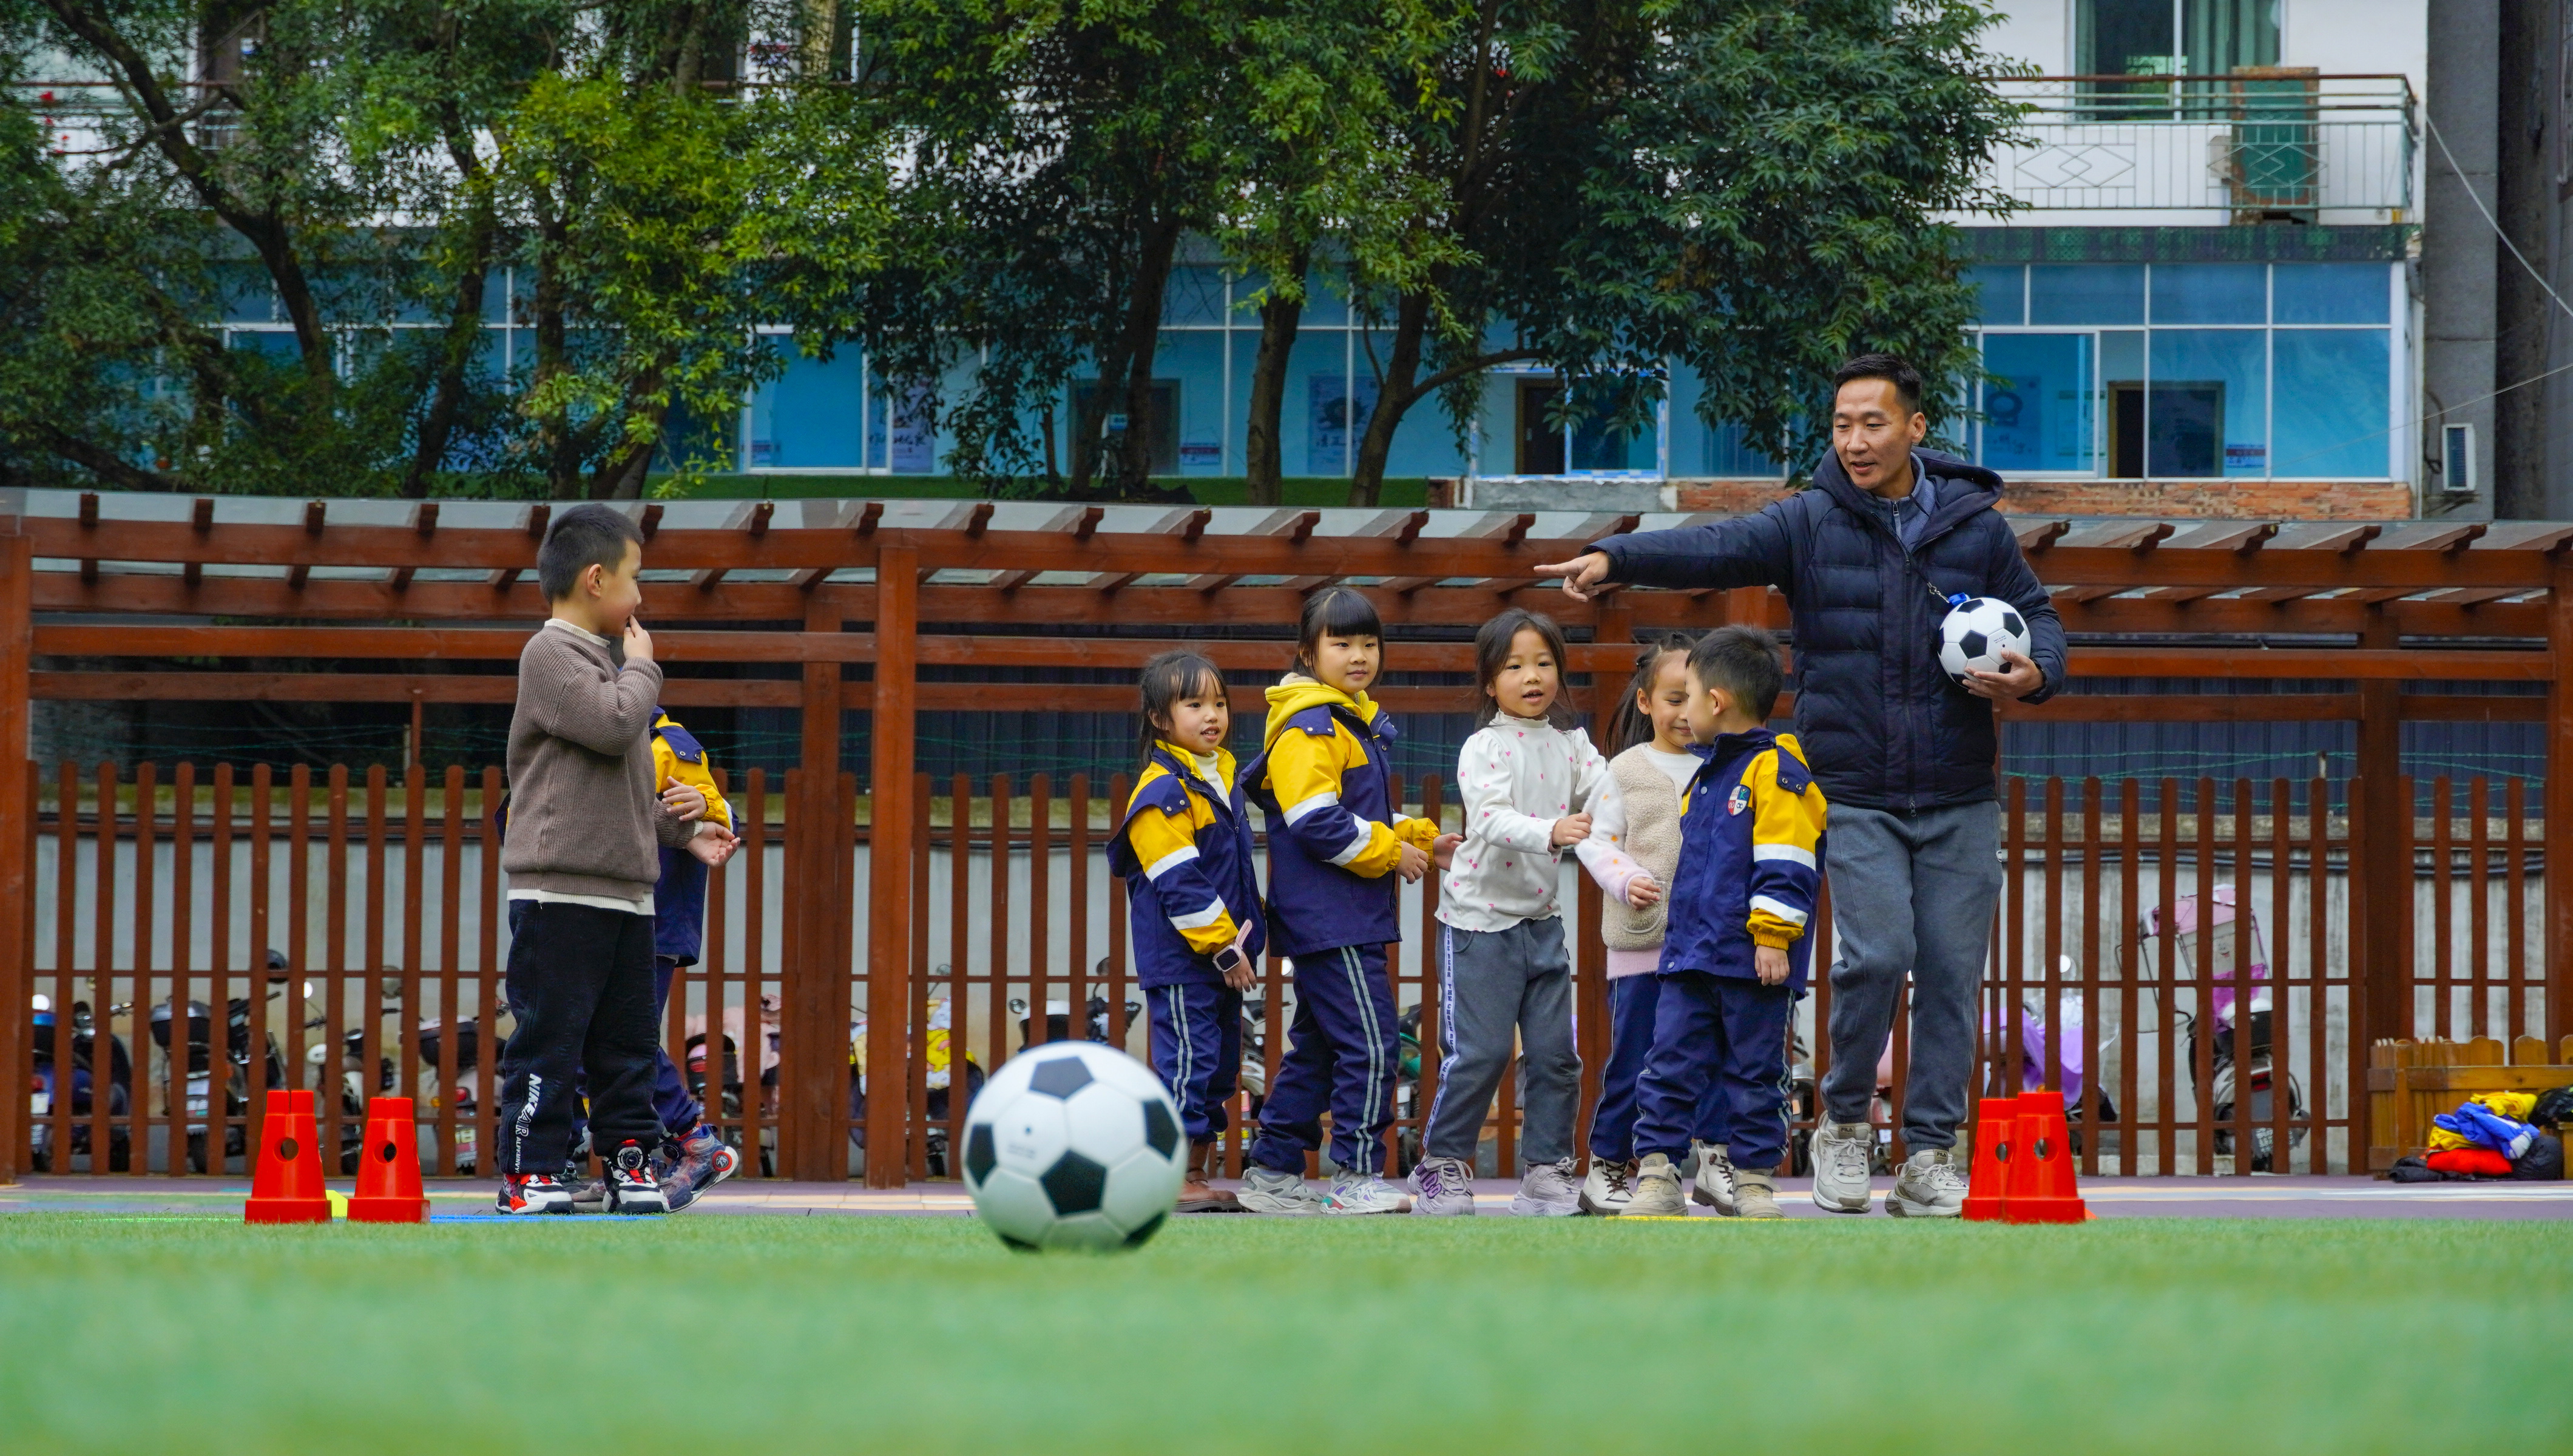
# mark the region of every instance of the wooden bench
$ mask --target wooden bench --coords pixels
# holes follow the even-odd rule
[[[2433,1117],[2451,1110],[2469,1094],[2497,1092],[2537,1092],[2573,1085],[2573,1037],[2565,1038],[2553,1062],[2542,1039],[2523,1037],[2511,1044],[2507,1061],[2502,1042],[2484,1037],[2467,1041],[2380,1041],[2371,1048],[2367,1087],[2371,1101],[2369,1126],[2378,1137],[2391,1133],[2391,1143],[2370,1142],[2368,1164],[2370,1171],[2385,1172],[2399,1157],[2424,1153]]]

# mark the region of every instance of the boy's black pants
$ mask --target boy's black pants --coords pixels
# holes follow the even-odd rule
[[[578,1085],[586,1080],[592,1145],[605,1155],[628,1139],[655,1148],[665,1133],[654,1111],[655,1034],[652,917],[580,905],[520,900],[508,905],[512,935],[504,989],[515,1027],[500,1056],[499,1162],[504,1174],[559,1172],[577,1104]]]

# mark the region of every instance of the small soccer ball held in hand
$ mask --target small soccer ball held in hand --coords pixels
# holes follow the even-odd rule
[[[1141,1245],[1155,1233],[1172,1210],[1184,1178],[1186,1147],[1176,1106],[1156,1074],[1132,1057],[1098,1042],[1062,1042],[1031,1049],[1005,1063],[974,1098],[967,1116],[964,1175],[980,1216],[1008,1245],[1023,1249],[1105,1251]]]
[[[1942,667],[1962,684],[1970,671],[1999,672],[2006,670],[2004,651],[2027,656],[2031,645],[2023,614],[2007,602],[1991,597],[1957,597],[1940,625]]]

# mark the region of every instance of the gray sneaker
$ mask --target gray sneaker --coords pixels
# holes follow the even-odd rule
[[[1237,1196],[1243,1207],[1253,1212],[1284,1215],[1317,1214],[1324,1211],[1324,1200],[1299,1174],[1254,1165],[1248,1165]]]
[[[1476,1214],[1471,1168],[1464,1160],[1452,1157],[1427,1157],[1414,1168],[1411,1180],[1418,1194],[1409,1211],[1415,1215],[1436,1216],[1470,1216]]]
[[[1580,1179],[1576,1176],[1573,1159],[1567,1156],[1554,1162],[1535,1164],[1524,1174],[1521,1187],[1512,1199],[1511,1213],[1522,1216],[1569,1216],[1579,1211]]]
[[[1887,1211],[1899,1217],[1960,1217],[1968,1181],[1959,1168],[1952,1147],[1914,1152],[1907,1160],[1887,1200]]]
[[[1579,1194],[1580,1211],[1596,1216],[1614,1216],[1624,1211],[1632,1195],[1636,1165],[1633,1160],[1617,1161],[1594,1154]]]
[[[1736,1171],[1730,1160],[1727,1144],[1693,1141],[1698,1161],[1697,1170],[1689,1193],[1690,1201],[1715,1208],[1720,1215],[1731,1216],[1736,1213]]]
[[[1866,1213],[1872,1204],[1870,1165],[1876,1129],[1868,1122],[1839,1122],[1826,1119],[1816,1128],[1810,1143],[1814,1172],[1812,1195],[1815,1205],[1827,1211]]]
[[[1406,1212],[1413,1200],[1393,1184],[1374,1174],[1344,1171],[1332,1179],[1328,1191],[1321,1196],[1322,1212],[1339,1215],[1356,1215]]]
[[[1725,1211],[1747,1219],[1777,1219],[1785,1216],[1775,1196],[1774,1176],[1768,1172],[1740,1169],[1735,1172],[1735,1206]]]
[[[1685,1216],[1688,1208],[1681,1194],[1678,1172],[1665,1154],[1653,1153],[1642,1158],[1634,1179],[1633,1191],[1621,1217],[1656,1217]]]

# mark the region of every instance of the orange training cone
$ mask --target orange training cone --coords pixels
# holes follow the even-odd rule
[[[255,1223],[330,1222],[332,1215],[331,1201],[325,1190],[315,1130],[313,1093],[310,1090],[269,1090],[266,1112],[260,1127],[260,1145],[254,1168],[254,1189],[245,1206],[245,1221]]]
[[[347,1207],[350,1221],[413,1223],[428,1221],[429,1204],[424,1193],[419,1161],[414,1103],[411,1097],[370,1097],[365,1139],[360,1152],[357,1188]]]
[[[1979,1100],[1977,1125],[1974,1139],[1969,1190],[1963,1206],[1963,1218],[1976,1221],[1999,1221],[2005,1217],[2005,1202],[2019,1110],[2018,1097],[1984,1097]]]
[[[2003,1218],[2009,1223],[2080,1223],[2088,1218],[2087,1205],[2078,1192],[2068,1127],[2060,1092],[2041,1092],[2024,1094],[2014,1136],[2015,1145]]]

